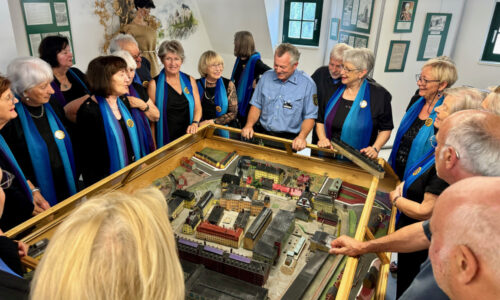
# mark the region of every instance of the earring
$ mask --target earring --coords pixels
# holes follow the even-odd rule
[[[30,101],[30,98],[29,97],[25,97],[26,102],[27,101]]]

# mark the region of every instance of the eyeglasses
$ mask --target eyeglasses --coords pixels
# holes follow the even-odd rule
[[[340,66],[341,70],[343,70],[348,73],[359,70],[360,69],[355,68],[353,69],[349,69],[347,68],[343,65]]]
[[[416,74],[415,76],[417,84],[420,81],[424,83],[424,85],[426,85],[431,82],[440,82],[440,80],[428,80],[421,77],[421,74]]]
[[[212,69],[223,68],[223,64],[221,63],[217,63],[219,64],[213,64],[208,67]]]
[[[9,188],[12,184],[13,180],[15,177],[16,176],[6,170],[2,170],[2,178],[0,181],[0,188],[5,189]]]
[[[132,55],[132,58],[137,61],[139,59],[141,59],[142,51],[138,51],[140,52],[136,55]]]

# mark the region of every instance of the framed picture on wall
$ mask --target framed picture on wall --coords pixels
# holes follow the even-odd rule
[[[426,17],[425,26],[420,44],[417,61],[424,61],[442,55],[446,41],[452,14],[446,13],[428,13]]]
[[[338,40],[339,24],[340,20],[337,18],[333,18],[331,19],[330,34],[330,40]]]
[[[388,54],[385,68],[385,72],[404,72],[404,70],[408,53],[410,42],[409,40],[405,41],[395,40],[391,40]]]
[[[374,0],[344,0],[343,3],[342,19],[341,26],[342,29],[347,30],[365,33],[370,33],[371,22],[373,13]]]
[[[394,27],[394,33],[400,33],[411,32],[412,30],[416,12],[418,0],[399,0],[398,8],[396,16],[396,21]]]
[[[345,43],[355,48],[367,48],[368,46],[368,42],[369,36],[352,33],[350,32],[340,31],[339,34],[339,43]]]

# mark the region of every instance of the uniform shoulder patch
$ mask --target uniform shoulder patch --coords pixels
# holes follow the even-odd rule
[[[318,106],[318,99],[317,94],[313,94],[312,99],[313,97],[313,104],[316,106]]]

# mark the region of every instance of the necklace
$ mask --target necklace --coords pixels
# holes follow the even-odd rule
[[[42,105],[41,111],[40,115],[37,116],[32,114],[33,113],[29,112],[30,116],[36,119],[41,119],[39,118],[43,117],[44,113],[44,106]]]
[[[427,109],[427,113],[428,113],[430,114],[432,110],[433,109],[429,109],[431,108],[433,103],[434,103],[434,101],[436,98],[436,96],[439,96],[439,91],[433,98]]]
[[[208,95],[206,89],[205,89],[204,93],[204,97],[208,100],[213,100],[215,96],[216,95],[214,95],[210,97]]]

